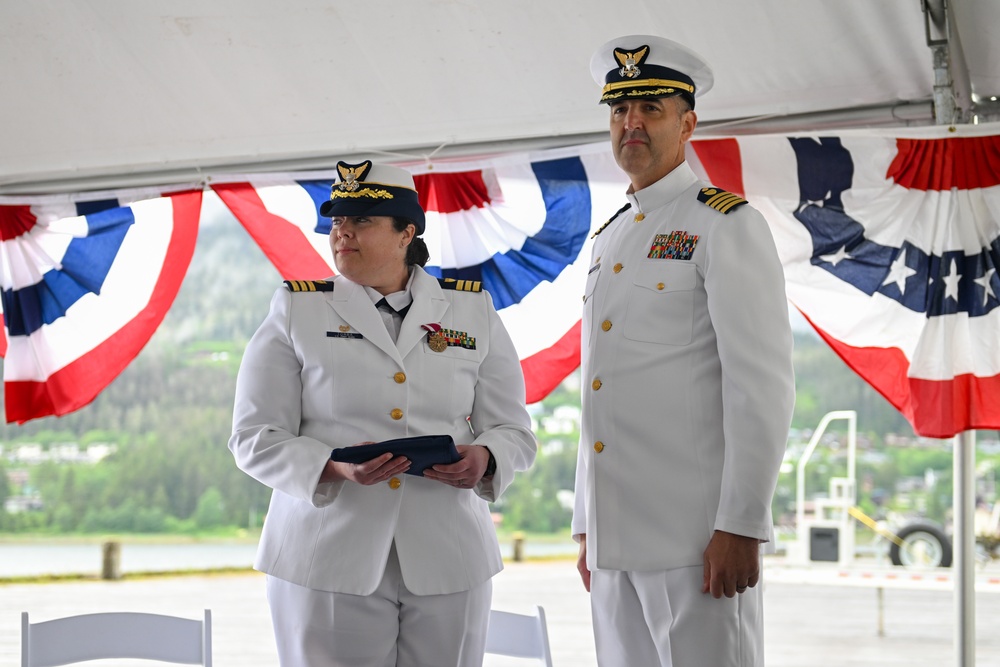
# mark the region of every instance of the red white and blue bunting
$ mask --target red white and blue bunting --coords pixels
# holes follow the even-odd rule
[[[1000,203],[1000,127],[994,126],[939,127],[891,133],[874,131],[793,137],[756,137],[694,142],[695,161],[716,185],[743,195],[767,217],[785,270],[789,298],[844,361],[903,413],[920,436],[946,438],[967,430],[1000,428]]]
[[[695,170],[717,186],[746,196],[768,219],[784,266],[789,298],[844,361],[898,408],[921,435],[945,438],[965,430],[1000,427],[1000,129],[994,126],[847,132],[831,135],[744,137],[693,141],[687,155]],[[55,196],[0,204],[0,271],[8,345],[4,367],[8,422],[70,412],[90,402],[140,351],[168,310],[189,263],[196,238],[201,191],[155,197],[123,192],[98,202]],[[592,233],[622,206],[627,183],[605,143],[467,162],[403,165],[412,171],[427,215],[428,270],[440,276],[479,280],[492,295],[520,354],[530,402],[541,400],[579,364],[579,317]],[[335,273],[319,205],[329,196],[332,172],[215,181],[212,186],[285,279],[322,279]]]
[[[20,204],[0,205],[0,276],[6,341],[4,368],[6,421],[19,423],[50,415],[63,415],[87,405],[133,360],[159,326],[178,292],[195,248],[202,195],[200,190],[164,195],[159,192],[104,193],[101,198],[42,197]]]

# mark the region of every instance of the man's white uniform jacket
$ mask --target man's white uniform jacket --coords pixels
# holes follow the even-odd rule
[[[405,585],[415,594],[440,594],[466,590],[487,580],[503,567],[487,502],[500,496],[518,471],[530,467],[537,447],[524,405],[525,387],[517,353],[487,293],[442,289],[442,283],[416,266],[410,293],[413,300],[394,345],[378,312],[364,288],[340,276],[331,279],[333,291],[295,292],[279,287],[272,300],[270,312],[246,348],[237,383],[233,433],[229,445],[240,468],[274,490],[254,566],[265,573],[312,589],[362,595],[370,594],[380,582],[391,544],[395,541]],[[481,482],[475,490],[460,489],[404,473],[384,483],[366,487],[353,482],[317,483],[333,448],[400,437],[449,433],[457,444],[485,445],[493,453],[498,468],[491,482]],[[455,344],[438,353],[429,348],[422,324],[438,324],[457,340],[465,333],[464,346]]]
[[[578,458],[573,534],[587,534],[587,562],[590,569],[656,570],[699,565],[714,529],[770,540],[772,535],[771,503],[794,403],[791,337],[783,274],[771,234],[762,216],[738,198],[702,184],[684,162],[662,179],[628,197],[631,206],[598,232],[584,298],[582,386],[583,421]]]

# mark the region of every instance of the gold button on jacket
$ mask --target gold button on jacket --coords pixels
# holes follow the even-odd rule
[[[397,372],[394,376],[394,382],[401,384],[406,381],[406,374],[402,372]]]
[[[392,419],[397,420],[402,419],[404,413],[400,408],[396,408],[391,411],[390,415]]]
[[[595,452],[600,453],[604,450],[604,446],[603,442],[599,441],[595,442],[594,447]]]
[[[592,383],[592,387],[594,390],[598,390],[602,387],[602,383],[600,379],[595,379]]]
[[[393,490],[398,489],[401,485],[401,481],[398,477],[394,477],[389,480],[388,484]]]
[[[612,327],[612,322],[609,320],[605,320],[602,324],[602,328],[605,332],[609,331]]]

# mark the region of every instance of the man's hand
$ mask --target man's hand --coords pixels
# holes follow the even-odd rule
[[[586,534],[582,534],[578,536],[579,538],[579,553],[577,563],[577,568],[583,582],[585,589],[590,593],[591,583],[591,573],[587,565],[587,553]]]
[[[425,478],[431,479],[456,488],[471,489],[475,487],[483,476],[489,461],[489,451],[485,446],[477,445],[456,445],[461,460],[452,464],[439,464],[425,470],[423,474]]]
[[[702,592],[711,594],[714,598],[718,599],[725,595],[728,599],[758,584],[760,572],[759,539],[716,530],[703,554],[704,570]]]

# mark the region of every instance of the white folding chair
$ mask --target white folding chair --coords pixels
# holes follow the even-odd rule
[[[537,659],[544,667],[553,667],[551,656],[544,610],[541,606],[536,606],[534,615],[528,615],[495,610],[491,610],[490,614],[485,653],[506,656]]]
[[[211,667],[211,611],[205,609],[203,621],[156,614],[131,612],[97,613],[72,616],[30,624],[28,612],[22,612],[22,667],[53,667],[98,659],[127,658],[196,665]]]

